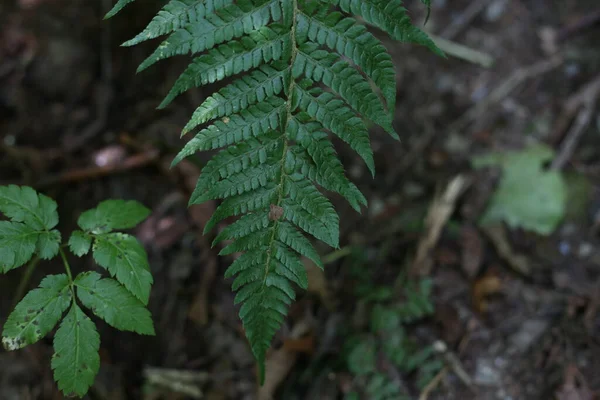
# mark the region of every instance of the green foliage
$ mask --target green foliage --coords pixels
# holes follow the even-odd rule
[[[433,314],[434,309],[431,300],[431,281],[427,279],[416,281],[401,281],[402,300],[393,302],[394,296],[392,291],[382,291],[383,287],[373,284],[370,279],[366,278],[364,273],[360,273],[360,278],[363,282],[361,299],[372,305],[369,310],[370,320],[367,330],[350,336],[345,342],[345,363],[348,370],[353,376],[353,390],[346,395],[346,400],[366,398],[374,400],[407,400],[411,398],[407,387],[401,385],[389,375],[377,360],[383,360],[404,376],[416,375],[416,385],[419,390],[425,387],[443,366],[442,361],[437,358],[431,346],[421,347],[407,334],[408,324],[421,320]],[[382,293],[388,294],[382,297]]]
[[[492,224],[504,221],[511,227],[521,228],[545,235],[551,234],[558,226],[565,215],[567,202],[567,187],[563,177],[560,172],[546,169],[544,165],[554,157],[553,150],[545,145],[535,145],[519,152],[501,152],[474,158],[473,163],[475,168],[494,166],[502,167],[502,176],[500,182],[481,220],[481,224]]]
[[[54,337],[54,353],[51,364],[59,389],[68,396],[84,396],[92,384],[100,366],[99,350],[100,339],[94,323],[79,306],[83,306],[115,328],[153,336],[154,330],[150,312],[146,309],[152,280],[145,251],[134,237],[114,230],[132,228],[148,216],[149,210],[135,201],[110,200],[100,203],[97,208],[83,212],[78,221],[81,231],[73,231],[67,247],[79,258],[92,250],[94,259],[117,279],[103,278],[97,272],[83,272],[73,279],[67,257],[61,244],[61,234],[53,228],[58,224],[57,206],[54,201],[28,187],[6,186],[0,188],[0,210],[10,221],[0,221],[0,258],[3,262],[1,272],[7,272],[28,262],[34,254],[43,259],[50,259],[60,253],[67,273],[46,276],[37,288],[30,291],[17,305],[4,324],[1,342],[6,350],[16,350],[35,343],[52,331],[62,319]]]
[[[333,247],[339,247],[339,223],[337,214],[321,189],[341,194],[358,211],[367,200],[348,179],[332,145],[328,134],[336,135],[359,154],[373,174],[375,165],[368,135],[368,126],[372,123],[379,125],[394,138],[398,137],[392,124],[395,107],[396,81],[392,59],[381,42],[360,21],[382,30],[398,41],[423,45],[441,55],[439,50],[423,31],[413,25],[401,0],[170,0],[139,35],[123,44],[129,46],[162,36],[168,35],[139,67],[141,71],[157,62],[178,55],[194,56],[159,107],[165,107],[187,90],[232,78],[230,82],[200,104],[183,130],[183,134],[199,130],[177,155],[173,164],[199,151],[219,150],[203,170],[189,204],[197,204],[210,200],[223,200],[205,227],[207,232],[226,217],[241,217],[216,238],[234,240],[221,253],[247,252],[231,265],[226,275],[234,278],[233,287],[237,292],[236,303],[241,304],[240,316],[263,378],[266,353],[273,336],[284,320],[288,306],[295,297],[295,287],[306,287],[306,273],[300,260],[300,255],[319,260],[305,233]],[[132,0],[120,0],[107,16],[114,15]]]
[[[61,237],[59,232],[53,228],[58,224],[58,216],[56,203],[46,196],[37,193],[29,187],[21,187],[14,185],[0,187],[0,212],[10,219],[10,221],[0,221],[0,273],[4,273],[21,266],[28,262],[35,254],[42,259],[50,259],[58,253]]]

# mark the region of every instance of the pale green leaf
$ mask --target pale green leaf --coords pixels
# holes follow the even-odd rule
[[[59,231],[55,230],[45,232],[41,232],[38,236],[36,247],[36,252],[42,260],[43,259],[48,260],[54,257],[58,254],[61,241],[61,235]]]
[[[8,186],[0,186],[0,212],[4,214],[13,221],[18,222],[22,222],[37,230],[49,230],[55,227],[58,223],[57,203],[45,195],[39,194],[31,187],[23,186],[10,185]]]
[[[505,221],[510,227],[521,228],[545,235],[551,234],[557,228],[564,216],[566,207],[567,192],[564,180],[560,172],[546,169],[543,165],[554,157],[554,153],[552,149],[544,145],[535,145],[519,152],[504,152],[473,158],[473,164],[475,168],[482,168],[488,166],[499,166],[502,170],[502,175],[499,185],[479,223],[486,225]]]
[[[154,335],[154,329],[151,314],[141,301],[135,297],[120,284],[116,281],[112,279],[102,279],[98,273],[92,272],[87,272],[79,275],[75,280],[75,284],[77,287],[77,295],[83,305],[91,310],[96,315],[105,321],[110,325],[120,330],[131,331],[141,334],[150,335]]]
[[[0,272],[7,272],[12,269],[20,267],[29,261],[35,252],[39,232],[28,226],[22,223],[6,221],[0,221]]]
[[[96,262],[101,266],[105,268],[136,297],[144,304],[148,303],[153,278],[150,272],[146,253],[135,237],[121,233],[109,233],[95,236],[95,241],[93,247],[93,256]]]
[[[49,275],[41,282],[39,287],[29,292],[17,305],[6,321],[2,334],[2,343],[6,350],[16,350],[38,341],[54,328],[71,302],[72,298],[68,277],[63,274],[58,275]]]
[[[100,339],[99,335],[94,324],[74,302],[69,312],[60,325],[55,335],[53,344],[55,352],[52,358],[51,365],[54,372],[54,378],[60,390],[68,397],[78,396],[83,397],[92,385],[100,367],[100,359],[99,355]]]
[[[138,202],[131,200],[127,201],[123,200],[107,200],[100,203],[96,208],[86,211],[79,216],[78,223],[79,227],[87,232],[96,233],[105,233],[117,229],[128,229],[134,227],[148,217],[150,210]]]
[[[68,244],[70,249],[72,253],[79,257],[80,257],[88,253],[90,249],[92,241],[92,237],[88,234],[84,232],[78,230],[73,232],[69,240]]]

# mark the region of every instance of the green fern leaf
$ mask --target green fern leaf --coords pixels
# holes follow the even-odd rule
[[[100,339],[94,323],[83,312],[74,301],[70,310],[60,325],[55,335],[53,344],[55,352],[52,358],[51,365],[54,372],[54,378],[58,385],[59,389],[69,397],[79,396],[83,397],[92,385],[100,367],[100,359],[99,355]]]
[[[269,133],[280,128],[283,119],[286,111],[285,104],[281,99],[274,97],[242,111],[238,114],[231,115],[201,131],[191,140],[185,146],[175,158],[172,165],[175,165],[185,158],[199,151],[211,150],[227,146]]]
[[[387,107],[392,113],[395,107],[396,95],[396,81],[394,67],[391,57],[381,42],[368,32],[366,28],[350,18],[344,18],[342,14],[336,12],[330,14],[323,18],[316,15],[308,15],[301,12],[298,15],[298,34],[304,41],[308,40],[326,46],[353,61],[375,84],[383,93],[387,103]]]
[[[270,98],[281,93],[285,87],[290,84],[286,80],[289,75],[286,69],[277,64],[271,65],[264,65],[253,71],[248,75],[240,78],[205,100],[194,113],[188,123],[183,130],[183,134],[187,133],[198,126],[216,118],[236,113],[256,103],[261,103]]]
[[[343,99],[358,113],[381,126],[391,135],[396,138],[398,137],[392,126],[390,114],[385,111],[384,106],[366,79],[354,68],[347,62],[340,59],[337,55],[321,49],[314,43],[306,43],[300,46],[292,68],[293,76],[297,78],[303,76],[314,81],[319,81],[330,88]]]
[[[345,142],[349,144],[352,149],[358,153],[365,162],[372,174],[375,175],[375,164],[368,134],[367,128],[363,120],[355,115],[350,108],[347,107],[344,102],[332,94],[318,88],[308,91],[296,85],[292,106],[295,110],[297,108],[303,110],[314,119],[322,124],[324,128],[333,133]]]
[[[291,43],[290,34],[283,32],[279,29],[272,29],[266,26],[244,37],[238,41],[232,41],[227,44],[223,44],[196,58],[177,80],[169,93],[158,108],[164,108],[169,104],[180,94],[194,87],[199,87],[211,83],[217,82],[227,77],[256,68],[265,63],[286,57],[291,51]]]
[[[108,233],[106,234],[95,235],[95,239],[93,247],[93,258],[99,265],[105,268],[138,299],[145,305],[148,303],[153,278],[150,272],[146,253],[135,237],[121,233]]]
[[[104,18],[106,19],[110,18],[114,16],[119,12],[126,6],[136,0],[118,0],[118,1],[110,11],[106,14]]]
[[[204,228],[205,234],[226,218],[238,218],[217,235],[213,245],[225,239],[232,242],[220,251],[221,255],[241,253],[224,274],[233,279],[232,288],[237,292],[235,303],[241,304],[240,317],[253,352],[258,361],[260,376],[264,378],[264,362],[272,337],[284,321],[288,306],[294,300],[296,288],[307,288],[307,279],[301,257],[307,257],[322,267],[320,258],[306,234],[333,247],[339,247],[339,217],[321,189],[338,193],[358,211],[367,203],[363,194],[347,177],[330,139],[333,134],[349,145],[374,173],[375,163],[368,135],[368,122],[374,122],[397,139],[392,123],[395,106],[396,80],[391,57],[380,42],[353,15],[389,33],[395,39],[424,45],[439,52],[425,33],[413,26],[400,0],[296,0],[182,1],[172,0],[152,21],[144,31],[125,45],[167,34],[171,34],[139,68],[145,68],[162,59],[181,54],[198,54],[180,76],[158,108],[165,107],[186,90],[232,79],[201,103],[183,129],[182,134],[201,128],[174,159],[173,165],[199,151],[219,150],[203,169],[189,203],[198,204],[208,200],[221,201]]]
[[[111,279],[101,279],[100,275],[94,272],[87,272],[79,275],[74,282],[77,289],[77,296],[83,305],[91,310],[94,314],[102,319],[115,328],[147,335],[154,335],[154,330],[151,315],[144,305],[128,291],[117,282]]]
[[[37,342],[53,329],[71,303],[72,299],[69,280],[65,274],[59,275],[49,275],[41,282],[39,288],[30,291],[18,304],[8,318],[4,326],[2,334],[2,343],[6,350],[16,350]]]
[[[155,52],[146,59],[139,67],[136,72],[140,72],[157,62],[177,55],[192,54],[200,53],[215,46],[243,36],[266,26],[272,19],[277,21],[281,16],[280,3],[274,0],[262,1],[262,6],[256,7],[248,0],[243,0],[219,10],[218,14],[208,14],[203,18],[198,18],[171,34],[168,39],[162,42]]]
[[[203,18],[208,14],[233,3],[233,0],[206,0],[202,1],[194,0],[172,0],[163,7],[163,8],[153,19],[143,31],[132,39],[124,43],[123,46],[132,46],[147,40],[153,39],[173,32],[189,23]]]
[[[401,42],[413,43],[425,46],[438,55],[443,56],[445,55],[424,32],[413,25],[407,11],[403,6],[402,0],[326,0],[332,4],[338,6],[345,12],[360,16],[368,23],[388,33],[392,38]]]

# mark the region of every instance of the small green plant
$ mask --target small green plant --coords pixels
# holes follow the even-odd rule
[[[406,332],[407,325],[430,316],[434,310],[431,300],[431,281],[427,279],[416,281],[403,280],[400,284],[403,294],[401,302],[393,302],[392,291],[388,291],[389,288],[375,285],[361,273],[362,281],[360,299],[370,304],[370,320],[366,332],[350,335],[345,344],[345,365],[353,377],[353,390],[346,394],[345,400],[367,399],[372,400],[407,400],[411,398],[407,388],[388,374],[390,366],[405,376],[416,373],[416,387],[422,389],[442,367],[442,363],[435,355],[432,346],[421,347]]]
[[[95,208],[82,213],[78,220],[79,230],[72,233],[67,245],[63,245],[60,232],[56,229],[59,219],[56,202],[31,188],[12,185],[0,187],[0,212],[10,220],[0,221],[0,273],[5,273],[29,263],[34,267],[40,259],[49,260],[60,254],[66,273],[47,276],[17,304],[4,325],[2,333],[2,344],[7,351],[16,350],[37,342],[59,325],[53,340],[54,352],[51,364],[59,389],[68,396],[84,396],[92,384],[100,366],[99,348],[100,338],[94,323],[82,309],[87,309],[114,328],[146,335],[155,335],[150,312],[146,309],[153,280],[150,272],[146,253],[135,237],[116,231],[135,227],[148,216],[149,210],[135,201],[109,200],[102,202]],[[83,272],[73,278],[65,248],[80,258],[92,251],[93,259],[115,279],[103,278],[99,273],[91,271]]]
[[[345,142],[362,158],[371,172],[376,170],[368,133],[370,123],[379,125],[394,138],[399,138],[392,124],[396,101],[396,78],[392,58],[380,40],[369,31],[363,22],[385,32],[398,41],[423,45],[439,54],[443,54],[424,32],[414,26],[401,0],[170,0],[142,32],[123,44],[128,47],[161,36],[169,35],[138,68],[140,72],[159,61],[178,55],[196,55],[158,108],[164,108],[185,91],[232,78],[231,82],[208,97],[200,104],[183,130],[183,134],[199,130],[176,157],[173,165],[199,151],[221,150],[204,166],[189,205],[212,200],[223,200],[205,227],[206,233],[227,217],[240,217],[216,236],[215,243],[225,240],[233,241],[219,254],[244,253],[226,270],[225,277],[235,277],[232,288],[238,292],[234,302],[241,305],[240,316],[263,381],[266,354],[275,333],[284,321],[288,307],[296,295],[295,286],[306,289],[308,280],[300,255],[323,267],[320,258],[305,233],[335,248],[339,247],[339,217],[321,189],[341,194],[358,212],[367,202],[359,189],[348,180],[330,139],[331,134]],[[119,0],[106,17],[112,17],[135,0]]]

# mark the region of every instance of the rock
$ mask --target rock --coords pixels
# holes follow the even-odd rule
[[[474,382],[479,385],[486,386],[501,386],[501,381],[502,375],[500,371],[495,366],[493,361],[485,358],[481,358],[477,360],[476,366],[476,370],[474,376]]]
[[[520,330],[513,334],[509,339],[509,343],[519,352],[524,353],[529,349],[534,342],[536,342],[549,327],[549,321],[540,319],[533,319],[524,322]]]

